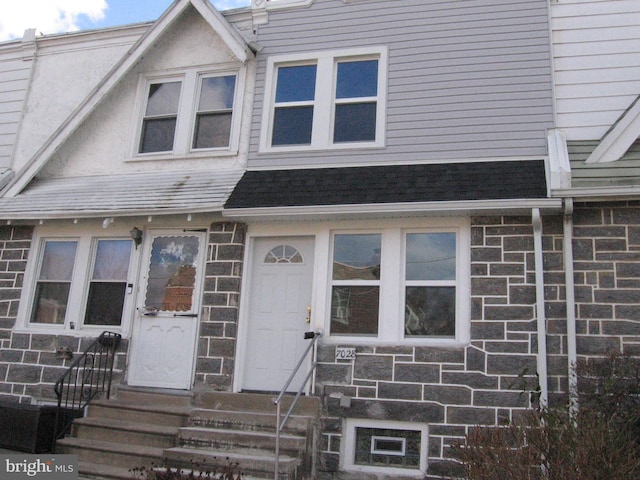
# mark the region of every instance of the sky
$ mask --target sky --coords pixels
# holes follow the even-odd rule
[[[34,28],[44,34],[49,34],[114,26],[147,21],[156,19],[166,10],[173,0],[0,0],[0,41],[8,40],[22,37],[25,29]],[[219,10],[250,6],[250,0],[211,0],[214,6]]]

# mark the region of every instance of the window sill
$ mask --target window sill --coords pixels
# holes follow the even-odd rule
[[[185,154],[179,154],[167,152],[140,154],[127,159],[126,162],[134,163],[135,162],[158,161],[170,160],[172,161],[201,159],[205,159],[215,157],[234,157],[238,155],[238,150],[233,150],[226,149],[222,150],[210,150],[194,152],[190,152]]]
[[[322,344],[329,345],[343,345],[387,347],[410,346],[427,346],[440,347],[463,348],[469,345],[469,342],[461,339],[447,338],[427,338],[423,337],[417,338],[383,339],[376,337],[337,336],[325,336],[320,340]]]
[[[125,338],[125,334],[123,332],[121,327],[116,328],[107,326],[99,327],[85,327],[81,329],[72,329],[61,327],[29,326],[31,327],[15,327],[13,331],[19,334],[53,335],[60,336],[71,336],[80,338],[89,337],[95,337],[100,335],[104,331],[108,331],[120,334]]]
[[[361,150],[381,150],[387,147],[382,143],[358,143],[348,144],[343,144],[329,145],[321,147],[318,147],[306,145],[284,146],[278,147],[261,147],[257,154],[262,154],[285,153],[290,152],[294,153],[307,152],[324,152],[329,151],[333,152],[342,150],[346,151],[350,151],[358,149]]]

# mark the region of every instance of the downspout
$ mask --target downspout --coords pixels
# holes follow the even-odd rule
[[[563,227],[564,241],[565,290],[567,326],[567,343],[569,406],[570,412],[574,417],[577,412],[578,404],[578,384],[576,367],[577,361],[576,326],[575,303],[574,265],[573,252],[573,198],[566,198]]]
[[[548,382],[547,359],[546,326],[545,301],[544,294],[544,276],[543,259],[542,236],[542,221],[540,211],[537,207],[532,210],[532,217],[534,240],[535,275],[536,291],[537,343],[538,346],[537,359],[537,369],[540,392],[540,397],[539,402],[541,408],[545,408],[548,404]]]

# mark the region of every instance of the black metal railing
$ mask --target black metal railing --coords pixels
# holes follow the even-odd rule
[[[67,370],[56,383],[54,388],[58,403],[56,415],[55,429],[53,438],[52,451],[55,452],[55,446],[58,439],[63,437],[69,430],[74,419],[83,415],[84,409],[92,399],[101,394],[106,392],[106,398],[109,398],[113,373],[115,354],[121,340],[121,334],[105,331],[89,345],[81,355],[71,363]]]
[[[299,399],[316,369],[317,365],[317,353],[316,351],[317,341],[321,334],[320,332],[305,332],[305,339],[311,341],[301,356],[296,366],[274,402],[276,406],[276,434],[275,459],[274,480],[279,480],[280,436]],[[296,394],[292,401],[290,407],[282,419],[281,402],[291,383],[294,379],[305,362],[310,352],[312,352],[312,356],[309,369]],[[314,389],[312,385],[311,392],[312,394]]]

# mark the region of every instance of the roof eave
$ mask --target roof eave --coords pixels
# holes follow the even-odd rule
[[[394,216],[398,217],[407,216],[434,215],[494,214],[503,212],[512,214],[529,212],[533,208],[538,208],[548,212],[562,209],[562,199],[550,199],[519,199],[497,200],[428,202],[375,204],[339,205],[305,206],[262,207],[252,208],[227,208],[222,211],[224,217],[236,220],[249,221],[312,220],[327,220],[339,218],[373,218],[383,216]]]

